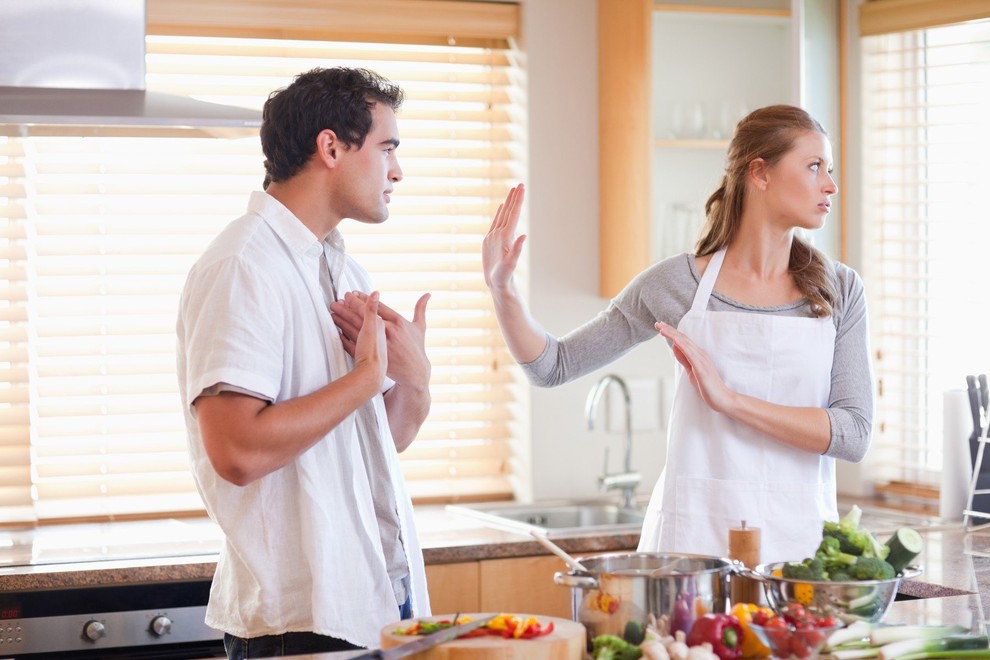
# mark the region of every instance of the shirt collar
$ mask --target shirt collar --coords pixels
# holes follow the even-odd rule
[[[267,193],[262,191],[253,191],[249,199],[248,208],[249,212],[257,213],[272,229],[288,247],[296,253],[303,254],[319,255],[322,250],[321,241],[287,208],[283,204]]]

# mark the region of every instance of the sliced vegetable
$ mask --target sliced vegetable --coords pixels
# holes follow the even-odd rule
[[[551,633],[555,629],[552,620],[544,626],[534,617],[530,617],[523,621],[511,614],[500,614],[483,626],[460,636],[466,638],[496,635],[506,638],[523,639],[530,639]],[[438,631],[471,621],[471,617],[463,617],[457,616],[454,620],[418,621],[408,628],[394,630],[393,634],[404,635],[428,635]]]
[[[890,549],[886,560],[894,569],[896,573],[900,573],[912,560],[920,554],[923,548],[923,540],[921,536],[916,530],[906,527],[901,527],[887,540],[886,544]]]
[[[887,644],[881,647],[878,657],[881,660],[902,660],[909,655],[919,658],[932,657],[928,654],[936,652],[958,652],[969,649],[981,649],[990,653],[990,644],[986,635],[952,635],[936,638],[930,638],[910,639]],[[957,653],[949,657],[960,657]]]

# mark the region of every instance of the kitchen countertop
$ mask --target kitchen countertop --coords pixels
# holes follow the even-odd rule
[[[222,539],[218,529],[206,519],[175,519],[155,522],[125,522],[85,525],[48,526],[24,531],[0,530],[0,592],[168,581],[211,579]],[[923,575],[902,585],[901,595],[910,599],[895,601],[887,620],[906,623],[957,623],[976,630],[985,628],[985,613],[990,605],[990,529],[965,530],[961,523],[941,525],[936,521],[900,520],[895,516],[865,512],[862,524],[883,538],[904,522],[920,530],[926,545],[920,558]],[[441,506],[419,506],[415,513],[427,565],[550,554],[528,535],[490,528],[475,520],[448,512]],[[554,540],[570,554],[635,549],[638,534],[592,534]]]

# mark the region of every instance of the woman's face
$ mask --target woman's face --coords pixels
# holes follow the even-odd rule
[[[808,131],[800,135],[795,141],[792,149],[767,171],[767,199],[778,221],[787,228],[797,227],[811,230],[821,228],[830,209],[832,196],[837,192],[837,186],[831,175],[832,165],[831,146],[826,136],[816,131]]]

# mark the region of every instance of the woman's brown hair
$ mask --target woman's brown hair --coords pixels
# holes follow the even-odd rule
[[[745,185],[750,163],[756,159],[761,159],[770,167],[793,148],[795,140],[803,133],[814,131],[827,135],[822,125],[801,108],[788,105],[773,105],[753,111],[739,122],[729,146],[725,174],[719,187],[708,199],[705,205],[706,222],[696,245],[696,255],[701,256],[713,253],[730,244],[738,230],[745,196]],[[828,317],[838,297],[833,265],[826,255],[796,235],[792,242],[789,264],[789,270],[797,287],[809,302],[817,317]]]

